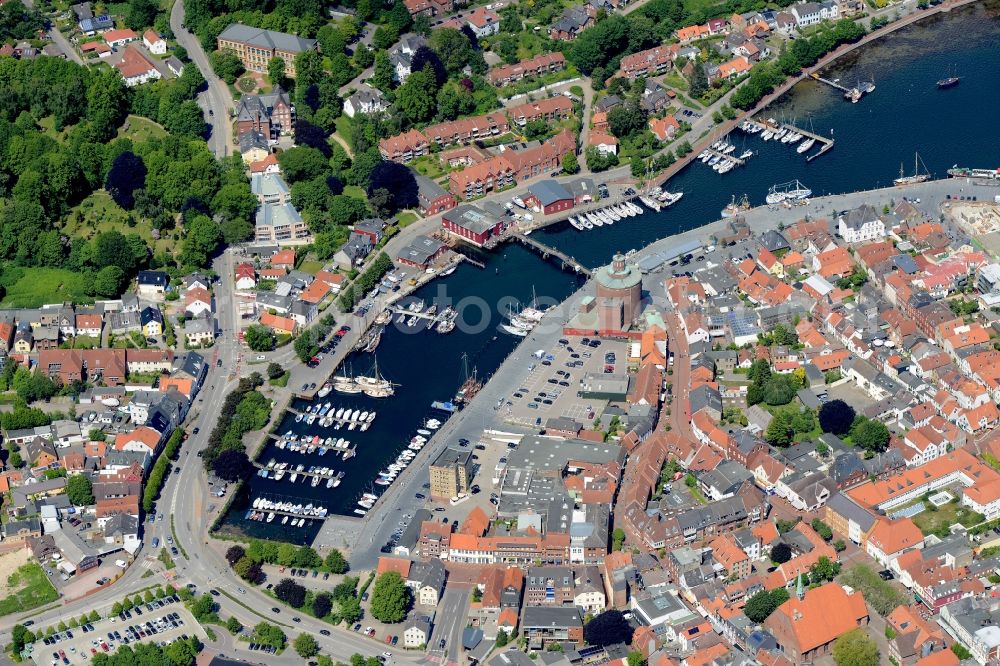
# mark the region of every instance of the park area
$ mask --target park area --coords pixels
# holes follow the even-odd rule
[[[0,557],[0,617],[32,609],[57,600],[58,594],[39,564],[31,560],[31,550],[23,549]]]

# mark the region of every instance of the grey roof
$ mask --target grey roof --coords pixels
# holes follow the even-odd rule
[[[162,314],[158,308],[150,306],[146,306],[140,313],[140,320],[143,326],[151,322],[156,322],[163,323],[163,318]]]
[[[259,95],[244,95],[239,101],[235,111],[237,120],[244,121],[248,120],[253,121],[261,117],[269,119],[275,106],[279,103],[289,107],[293,106],[287,93],[279,85],[272,92]]]
[[[462,205],[444,214],[449,221],[457,224],[473,233],[478,234],[484,233],[495,226],[500,221],[481,209],[470,205]]]
[[[137,283],[140,285],[150,285],[165,287],[169,284],[169,277],[165,272],[157,271],[147,271],[139,271],[137,275]]]
[[[777,231],[772,229],[765,232],[761,237],[761,242],[768,250],[773,252],[782,249],[789,249],[790,245],[783,235]]]
[[[864,224],[878,220],[879,218],[878,212],[870,204],[864,204],[848,212],[848,214],[840,219],[849,229],[860,229]],[[816,11],[818,11],[818,5],[816,5]],[[816,4],[814,3],[805,3],[808,4]]]
[[[579,607],[546,607],[528,606],[523,609],[521,624],[526,628],[535,627],[583,627],[583,620]]]
[[[291,203],[286,203],[282,204],[265,204],[258,209],[255,219],[255,225],[263,227],[272,227],[282,225],[301,224],[303,220],[300,214]]]
[[[512,469],[533,469],[542,472],[560,472],[570,460],[600,464],[612,461],[624,461],[624,450],[620,446],[570,439],[564,440],[545,438],[527,434],[521,441],[518,447],[508,454],[508,467]]]
[[[267,138],[261,132],[253,131],[249,131],[240,136],[239,143],[240,153],[246,153],[255,149],[267,151],[269,147]],[[258,194],[256,191],[254,194]]]
[[[446,447],[430,465],[436,467],[459,465],[466,466],[471,462],[472,452],[468,450],[462,450],[450,447]]]
[[[732,522],[745,519],[748,514],[742,497],[737,496],[724,499],[705,506],[681,513],[675,517],[682,530],[690,530],[699,531],[716,524]]]
[[[867,474],[863,463],[860,457],[852,451],[840,454],[836,457],[830,471],[832,478],[839,483],[858,473]]]
[[[415,562],[411,565],[408,576],[408,580],[416,583],[421,587],[431,587],[439,594],[443,591],[446,577],[446,571],[440,559],[430,559],[429,561],[423,562]]]
[[[239,23],[229,25],[219,36],[220,39],[240,42],[263,48],[280,50],[297,53],[315,48],[316,40],[303,38],[290,34],[250,27]]]
[[[572,194],[556,181],[551,179],[541,181],[529,187],[530,193],[538,199],[543,207],[561,200],[572,199],[574,198]]]
[[[717,411],[721,413],[722,409],[722,403],[720,391],[706,385],[703,385],[690,392],[689,396],[690,406],[690,413],[693,415],[702,409],[707,408]]]
[[[438,252],[445,244],[438,240],[425,235],[420,235],[415,238],[405,247],[399,251],[396,258],[419,264],[423,264],[427,262],[431,256]]]
[[[214,332],[214,322],[208,318],[198,317],[185,321],[184,330],[185,334],[195,334],[210,333]]]
[[[699,476],[699,480],[705,487],[713,488],[722,495],[735,493],[742,484],[754,476],[741,464],[731,460],[725,460],[713,470],[706,471]]]
[[[560,18],[556,20],[552,27],[554,30],[571,33],[575,32],[588,22],[589,16],[583,8],[574,6],[566,9]]]

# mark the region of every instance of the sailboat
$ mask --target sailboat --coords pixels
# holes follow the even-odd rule
[[[945,78],[938,80],[936,84],[939,89],[943,89],[952,87],[956,85],[960,82],[961,78],[955,74],[954,67],[953,67],[950,75]]]
[[[924,164],[924,173],[919,173],[919,165],[923,165],[922,161],[919,156],[919,153],[915,153],[915,161],[914,172],[912,176],[904,176],[904,168],[901,163],[900,176],[893,181],[895,186],[900,186],[924,182],[930,179],[930,174],[928,173]]]

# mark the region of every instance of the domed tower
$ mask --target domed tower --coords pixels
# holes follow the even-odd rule
[[[627,263],[625,256],[619,252],[615,254],[610,265],[602,267],[595,272],[599,327],[602,333],[622,332],[628,330],[637,314],[641,298],[641,274],[637,266]]]

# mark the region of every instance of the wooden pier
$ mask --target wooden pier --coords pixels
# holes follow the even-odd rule
[[[737,157],[732,154],[727,154],[711,148],[707,148],[701,152],[706,152],[711,155],[719,157],[720,159],[732,162],[741,167],[745,165],[746,161]]]
[[[542,254],[543,258],[553,257],[560,260],[564,268],[572,268],[575,272],[583,274],[589,278],[592,274],[591,270],[587,268],[565,253],[549,246],[521,233],[512,233],[511,238],[533,248],[537,251]]]
[[[812,155],[807,156],[807,162],[812,160],[822,155],[834,147],[834,139],[822,136],[787,123],[782,126],[789,132],[795,132],[809,139],[813,139],[821,145],[820,149]]]
[[[815,80],[826,84],[844,93],[844,98],[854,103],[858,101],[867,93],[874,92],[874,83],[870,82],[863,83],[859,83],[857,87],[848,88],[834,81],[822,77],[815,73],[809,75]]]
[[[315,472],[303,471],[296,471],[292,466],[284,469],[285,475],[279,483],[286,481],[292,473],[296,473],[300,477],[308,477],[310,478],[317,477],[324,481],[334,477],[337,471],[330,475],[323,475]],[[279,471],[273,468],[269,468],[264,464],[255,461],[253,464],[257,469],[265,469],[269,471],[268,480],[274,480],[274,473]],[[339,452],[344,450],[336,450]]]

